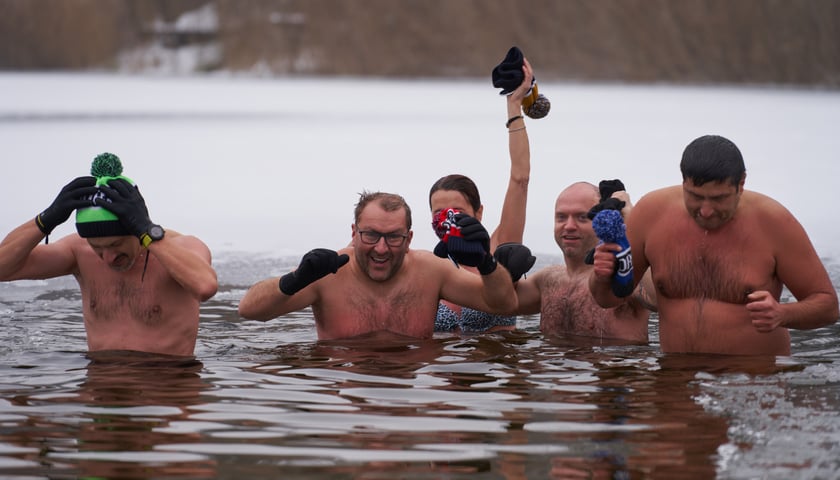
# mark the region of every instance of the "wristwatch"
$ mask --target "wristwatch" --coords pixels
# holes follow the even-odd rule
[[[148,248],[148,247],[152,242],[161,240],[165,234],[165,230],[161,226],[156,224],[152,224],[149,228],[147,232],[143,234],[140,238],[141,243],[144,248]]]

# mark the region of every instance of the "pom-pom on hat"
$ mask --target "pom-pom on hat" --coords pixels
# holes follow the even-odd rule
[[[621,239],[625,237],[625,233],[626,227],[623,221],[623,218],[620,212],[616,210],[607,209],[601,211],[596,214],[592,221],[592,227],[599,239],[607,243],[617,243]]]
[[[107,202],[111,201],[100,191],[90,197],[92,206],[78,209],[76,213],[76,227],[78,233],[82,238],[131,235],[122,224],[117,216],[103,207],[95,206],[95,202]],[[105,152],[94,158],[91,168],[91,175],[96,177],[96,186],[107,185],[109,181],[117,178],[125,180],[133,185],[134,183],[131,179],[122,175],[123,167],[119,157],[111,153]]]
[[[522,107],[525,114],[529,117],[535,119],[539,119],[544,117],[549,113],[551,106],[549,99],[545,95],[538,93],[538,89],[535,82],[532,87],[531,94],[523,100]]]

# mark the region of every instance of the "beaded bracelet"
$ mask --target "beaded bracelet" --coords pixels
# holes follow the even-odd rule
[[[525,128],[527,127],[523,126],[522,127],[514,129],[509,129],[508,132],[511,133],[517,132],[520,131],[527,129]]]

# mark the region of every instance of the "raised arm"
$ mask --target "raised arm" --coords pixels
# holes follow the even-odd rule
[[[554,266],[550,266],[542,269],[534,274],[522,279],[515,283],[515,289],[518,300],[518,308],[516,314],[521,315],[527,315],[541,313],[541,286],[548,273],[550,268],[557,268]]]
[[[481,273],[480,277],[483,283],[482,294],[482,299],[488,308],[487,311],[503,315],[507,315],[514,314],[518,306],[518,300],[510,274],[503,266],[499,265],[494,271],[488,274]]]
[[[29,221],[13,230],[0,244],[0,281],[7,281],[25,279],[44,279],[57,277],[73,273],[76,269],[76,261],[70,237],[66,237],[56,242],[46,245],[38,245],[46,236],[33,222]]]
[[[7,236],[0,244],[0,281],[23,279],[42,279],[60,276],[72,273],[77,268],[71,241],[67,240],[50,245],[39,245],[57,226],[65,222],[76,208],[90,206],[91,202],[88,197],[96,192],[95,180],[92,176],[76,178],[63,187],[53,202],[32,221],[28,221],[11,232]]]
[[[648,227],[648,212],[657,213],[657,208],[633,207],[626,192],[616,192],[612,196],[626,202],[622,212],[626,218],[626,231],[632,254],[633,276],[635,294],[630,297],[617,297],[612,290],[612,278],[617,266],[615,254],[623,249],[620,245],[613,243],[602,243],[595,248],[594,255],[593,269],[589,278],[589,289],[597,304],[604,308],[614,307],[623,303],[629,298],[634,298],[647,308],[656,306],[656,296],[648,261],[645,255],[645,234]],[[641,282],[641,288],[637,288]],[[629,215],[631,209],[633,214]]]
[[[201,301],[207,300],[215,294],[218,288],[217,274],[211,265],[211,254],[209,248],[196,237],[183,235],[170,231],[162,240],[153,242],[148,247],[149,252],[154,255],[175,281]]]
[[[481,311],[499,315],[513,315],[518,307],[518,301],[510,275],[504,267],[493,262],[494,267],[490,267],[489,264],[482,266],[480,275],[476,275],[465,270],[452,268],[451,264],[445,264],[440,269],[444,275],[440,297],[455,304],[464,306]]]
[[[330,273],[335,273],[349,261],[349,255],[326,249],[314,249],[304,255],[299,266],[296,270],[281,277],[274,277],[261,281],[254,285],[246,292],[239,305],[239,315],[247,319],[267,321],[284,314],[303,309],[315,303],[319,297],[317,286],[312,284]]]
[[[500,244],[511,242],[522,242],[525,225],[527,197],[530,173],[530,154],[529,141],[522,110],[522,101],[526,96],[531,86],[533,75],[530,65],[526,59],[523,64],[524,79],[518,88],[506,97],[507,128],[509,140],[510,170],[509,182],[505,196],[499,224],[491,236],[491,252]]]
[[[245,294],[239,303],[238,312],[243,319],[267,321],[288,313],[306,308],[316,301],[317,295],[314,287],[309,287],[294,295],[285,295],[279,288],[280,277],[272,277],[254,284]]]

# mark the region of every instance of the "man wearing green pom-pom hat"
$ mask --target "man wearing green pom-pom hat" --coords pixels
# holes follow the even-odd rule
[[[0,244],[0,281],[52,278],[72,274],[80,285],[89,351],[127,350],[183,356],[193,356],[197,336],[200,303],[214,296],[218,285],[208,247],[198,238],[162,228],[150,220],[145,201],[133,181],[122,175],[122,164],[116,155],[105,153],[94,158],[90,176],[78,177],[66,185],[47,209],[9,233]],[[49,242],[49,234],[68,219],[75,209],[77,233],[68,235],[54,242]]]

